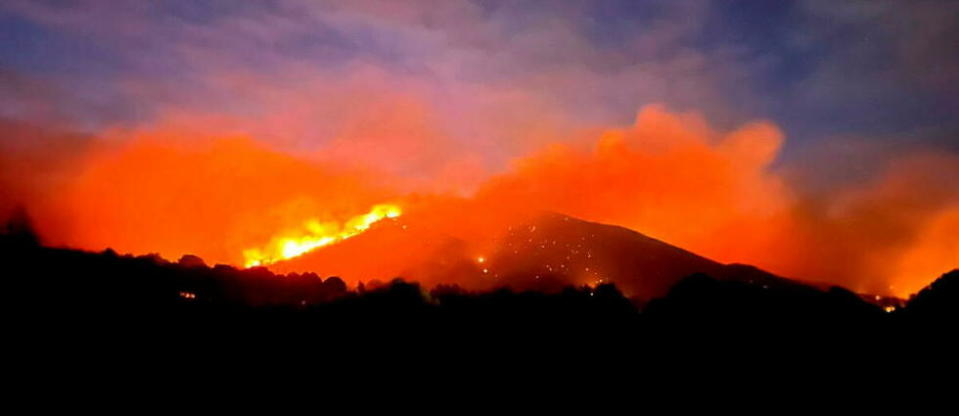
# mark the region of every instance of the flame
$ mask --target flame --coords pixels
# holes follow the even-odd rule
[[[273,237],[265,247],[243,250],[246,268],[266,265],[300,256],[311,251],[351,237],[366,231],[373,224],[387,218],[396,218],[402,214],[402,210],[398,205],[388,204],[377,204],[367,213],[353,217],[341,225],[335,221],[327,222],[321,222],[314,218],[304,222],[303,229],[281,234]]]

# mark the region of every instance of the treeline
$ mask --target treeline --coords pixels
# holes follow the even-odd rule
[[[855,332],[877,336],[875,332],[939,322],[955,323],[959,307],[959,271],[949,272],[900,307],[871,303],[842,288],[824,290],[800,285],[770,286],[717,279],[697,274],[681,281],[666,296],[644,304],[629,300],[612,284],[589,287],[570,287],[554,293],[514,292],[507,288],[483,293],[469,292],[455,285],[424,288],[415,283],[398,280],[351,289],[338,277],[322,277],[313,273],[277,275],[264,268],[242,270],[223,265],[209,266],[196,256],[186,256],[173,263],[154,255],[140,256],[119,255],[110,250],[100,253],[42,247],[26,233],[9,230],[0,239],[0,254],[9,305],[14,305],[18,315],[66,328],[115,326],[137,328],[168,324],[190,327],[277,329],[283,327],[316,334],[336,328],[398,331],[402,329],[444,334],[507,330],[527,336],[539,334],[616,337],[635,337],[657,331],[758,331],[762,332],[809,331]]]

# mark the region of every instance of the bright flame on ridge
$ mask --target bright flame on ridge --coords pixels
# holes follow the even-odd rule
[[[315,249],[338,242],[364,232],[373,224],[386,218],[396,218],[402,214],[402,210],[399,206],[391,204],[380,204],[374,206],[368,213],[356,216],[345,222],[342,226],[336,222],[321,222],[316,219],[311,219],[305,222],[302,230],[285,233],[273,237],[265,247],[244,250],[245,268],[265,265],[300,256]]]

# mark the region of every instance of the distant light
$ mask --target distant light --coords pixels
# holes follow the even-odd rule
[[[485,257],[481,256],[477,258],[477,262],[480,263],[485,263],[486,260]]]
[[[894,312],[896,309],[896,307],[891,305],[889,306],[884,307],[884,311],[888,313]]]
[[[179,296],[184,299],[187,299],[191,300],[196,298],[196,294],[191,292],[181,291],[180,293],[179,291]]]

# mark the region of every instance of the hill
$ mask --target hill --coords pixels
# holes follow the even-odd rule
[[[555,292],[567,286],[592,286],[613,282],[631,297],[646,300],[663,295],[682,278],[699,273],[726,280],[736,280],[766,285],[788,285],[797,283],[751,266],[735,264],[723,264],[626,228],[586,221],[555,213],[544,213],[521,222],[496,226],[481,238],[459,237],[418,226],[416,219],[397,218],[385,221],[361,235],[287,261],[271,265],[270,269],[280,273],[309,272],[339,276],[349,283],[397,276],[427,285],[456,284],[472,290],[486,290],[505,286],[520,290]]]

